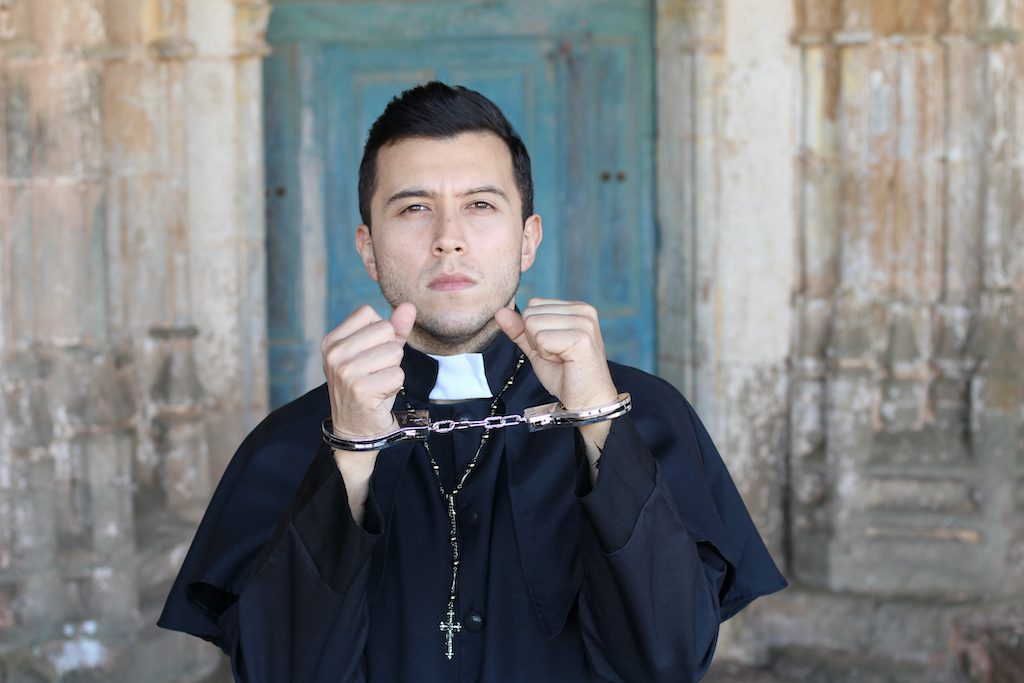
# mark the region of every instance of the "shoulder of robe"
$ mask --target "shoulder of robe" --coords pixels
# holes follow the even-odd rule
[[[269,413],[249,434],[242,443],[236,454],[235,459],[241,458],[245,460],[252,451],[262,448],[287,447],[307,445],[311,443],[318,446],[320,441],[320,425],[322,420],[330,415],[330,406],[325,383]],[[310,426],[315,427],[310,434]]]
[[[697,413],[681,393],[667,381],[631,367],[610,363],[612,374],[617,389],[631,393],[633,408],[629,417],[658,463],[659,476],[672,494],[680,518],[697,542],[709,544],[731,565],[722,600],[722,617],[727,618],[755,598],[781,589],[787,584],[773,562],[721,456]]]
[[[195,634],[224,646],[218,628],[207,613],[190,598],[191,586],[201,583],[224,595],[224,605],[240,592],[254,569],[254,564],[295,496],[302,478],[319,451],[321,420],[329,414],[329,402],[325,384],[315,389],[269,414],[244,440],[229,463],[216,489],[169,595],[158,623],[163,627]]]
[[[701,449],[699,443],[696,413],[689,402],[675,386],[661,378],[633,367],[609,362],[614,383],[619,391],[625,391],[631,393],[632,409],[628,416],[643,436],[653,455],[659,459],[669,451],[678,451],[681,446],[685,446],[685,451],[696,458],[695,462],[702,467]]]
[[[232,458],[218,485],[194,540],[182,573],[191,572],[193,580],[204,580],[228,590],[236,589],[248,576],[250,563],[270,537],[296,494],[303,477],[317,454],[321,440],[320,423],[329,413],[329,402],[324,384],[299,398],[271,412],[244,440]]]
[[[299,484],[314,458],[321,443],[320,425],[322,420],[329,415],[329,402],[325,383],[270,413],[244,440],[232,458],[218,486],[210,505],[209,511],[234,512],[229,506],[236,497],[242,500],[244,509],[236,511],[249,517],[254,513],[254,504],[258,510],[270,509],[272,519],[267,520],[273,526],[295,495]]]

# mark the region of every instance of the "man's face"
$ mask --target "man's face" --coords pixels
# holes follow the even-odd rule
[[[477,350],[498,331],[492,317],[500,307],[512,305],[521,274],[532,265],[542,236],[541,219],[535,214],[522,222],[521,202],[514,178],[511,155],[505,143],[495,134],[473,132],[446,139],[410,138],[382,148],[378,153],[376,190],[371,200],[372,233],[365,224],[358,227],[356,242],[368,274],[379,283],[384,296],[393,307],[408,301],[417,307],[416,325],[409,340],[415,347],[432,353],[454,353]]]

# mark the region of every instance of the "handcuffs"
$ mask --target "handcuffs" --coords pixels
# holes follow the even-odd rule
[[[428,410],[393,411],[394,426],[390,431],[371,436],[362,437],[335,434],[331,417],[322,421],[322,434],[324,442],[332,448],[345,451],[374,451],[386,448],[407,440],[426,440],[430,433],[446,433],[468,429],[479,428],[490,430],[525,424],[531,432],[558,427],[577,427],[617,418],[629,412],[632,406],[630,393],[621,392],[615,401],[601,406],[579,410],[568,410],[559,401],[526,409],[522,414],[491,416],[477,420],[445,420],[431,421]]]

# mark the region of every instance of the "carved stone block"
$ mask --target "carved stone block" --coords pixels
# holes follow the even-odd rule
[[[46,392],[41,383],[23,383],[19,385],[8,385],[2,388],[2,405],[0,405],[0,415],[3,419],[0,435],[7,448],[18,450],[45,445],[51,440],[53,428],[48,409]]]
[[[212,493],[212,487],[205,430],[202,421],[189,417],[166,416],[157,420],[153,426],[155,448],[161,463],[161,481],[163,496],[172,509],[193,507],[196,502],[207,500]]]
[[[0,90],[0,106],[4,108],[3,120],[5,125],[2,133],[5,139],[4,148],[5,154],[4,165],[5,175],[10,178],[26,178],[32,176],[31,115],[29,88],[29,69],[23,65],[9,65],[0,72],[3,86]]]

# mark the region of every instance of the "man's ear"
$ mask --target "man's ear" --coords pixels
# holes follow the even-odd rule
[[[542,222],[541,217],[537,214],[533,214],[525,221],[522,238],[520,271],[525,272],[532,266],[535,260],[537,252],[543,236]]]
[[[368,275],[375,281],[379,280],[374,252],[371,232],[369,226],[361,223],[357,228],[355,239],[356,246]]]

